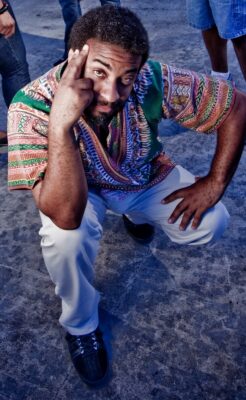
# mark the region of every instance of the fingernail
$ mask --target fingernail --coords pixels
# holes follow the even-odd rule
[[[168,223],[171,224],[173,223],[173,221],[170,217],[170,219],[168,219]]]
[[[84,51],[88,51],[89,47],[87,44],[84,44],[83,48],[81,49]]]
[[[77,48],[74,52],[74,56],[78,56],[79,54],[79,50]]]

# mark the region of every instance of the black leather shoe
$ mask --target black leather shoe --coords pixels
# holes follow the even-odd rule
[[[98,327],[96,330],[89,334],[85,335],[75,336],[68,333],[66,334],[66,338],[68,345],[71,357],[74,365],[81,378],[87,385],[94,386],[102,383],[106,377],[108,369],[108,361],[106,349],[104,343],[101,332]]]
[[[137,241],[143,244],[147,244],[151,242],[153,239],[155,231],[153,226],[149,224],[145,223],[146,224],[135,224],[131,221],[123,214],[122,216],[125,228],[130,236]]]

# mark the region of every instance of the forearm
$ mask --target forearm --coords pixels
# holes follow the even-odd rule
[[[74,136],[73,129],[74,124],[77,122],[85,109],[91,102],[93,98],[92,83],[91,79],[81,78],[82,69],[87,57],[89,47],[85,45],[81,52],[77,50],[71,58],[59,84],[53,100],[49,120],[48,143],[48,164],[44,180],[33,189],[33,194],[38,207],[43,213],[51,218],[56,225],[63,229],[75,229],[80,225],[86,205],[88,192],[87,183],[79,148]]]
[[[236,169],[240,159],[244,145],[246,130],[246,97],[242,92],[237,91],[235,102],[232,111],[225,121],[218,130],[218,133],[216,151],[211,166],[209,174],[224,191],[231,179]]]
[[[190,221],[192,221],[191,225],[194,230],[198,227],[205,212],[216,204],[220,200],[236,169],[241,155],[244,144],[246,128],[246,96],[238,92],[233,108],[230,114],[218,130],[218,137],[216,151],[208,175],[199,179],[191,186],[177,190],[162,200],[165,203],[169,203],[180,198],[180,201],[169,218],[169,223],[174,223],[182,214],[182,219],[180,225],[180,229],[186,229]]]
[[[73,229],[79,226],[86,206],[87,198],[87,184],[83,166],[78,146],[75,140],[73,132],[65,132],[62,128],[56,127],[56,128],[51,125],[49,129],[48,154],[48,164],[44,180],[38,198],[38,207],[45,215],[49,216],[56,225],[64,229]]]

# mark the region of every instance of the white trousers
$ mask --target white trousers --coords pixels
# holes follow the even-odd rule
[[[179,229],[180,218],[173,224],[168,224],[168,219],[179,200],[165,205],[161,204],[161,200],[176,189],[194,184],[194,176],[180,166],[176,166],[164,181],[149,189],[136,193],[124,193],[116,191],[102,191],[90,190],[84,215],[80,227],[74,230],[64,230],[59,228],[46,216],[40,212],[42,224],[40,231],[42,251],[45,263],[52,280],[55,285],[55,291],[62,301],[62,313],[59,320],[62,326],[71,334],[78,335],[89,333],[98,327],[98,312],[99,294],[93,286],[93,269],[99,246],[99,242],[102,235],[102,225],[107,208],[119,214],[126,214],[136,223],[143,223],[147,222],[161,228],[172,241],[181,244],[198,245],[208,243],[219,238],[229,223],[229,215],[224,205],[220,202],[206,212],[199,227],[194,231],[189,225],[184,232]]]

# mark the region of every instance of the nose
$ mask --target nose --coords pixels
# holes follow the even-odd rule
[[[105,81],[101,93],[102,98],[109,103],[113,103],[119,100],[120,96],[119,89],[118,91],[118,86],[116,81]]]

